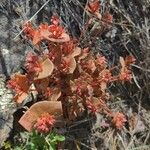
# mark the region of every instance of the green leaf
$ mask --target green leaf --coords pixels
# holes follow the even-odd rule
[[[56,150],[55,145],[51,145],[50,143],[49,150]]]
[[[33,143],[32,142],[28,143],[25,147],[25,150],[39,150],[35,147],[37,146]]]
[[[18,147],[14,148],[14,150],[22,150],[22,148],[21,147]]]
[[[4,149],[11,149],[11,145],[10,141],[6,141],[5,143],[4,141],[3,147],[4,145]]]
[[[57,141],[65,141],[65,137],[61,135],[56,135],[55,138]]]
[[[31,138],[31,142],[35,144],[37,148],[39,148],[43,149],[43,147],[45,144],[46,143],[45,140],[44,136],[39,134],[35,132],[34,132]]]

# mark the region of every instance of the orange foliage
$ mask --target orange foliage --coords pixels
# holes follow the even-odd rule
[[[103,21],[107,23],[112,23],[113,21],[113,16],[109,13],[108,12],[104,14],[102,18]]]
[[[112,122],[117,129],[121,129],[124,125],[126,121],[127,121],[125,116],[121,113],[117,112],[118,113],[115,113],[113,117]]]
[[[65,32],[63,27],[59,25],[59,18],[53,17],[51,26],[46,23],[40,24],[38,29],[37,27],[37,29],[33,28],[30,22],[28,22],[22,27],[24,27],[24,31],[28,38],[32,39],[33,45],[39,44],[42,40],[46,40],[54,42],[66,42],[70,40],[69,37],[70,36],[66,33]]]
[[[40,101],[42,102],[38,102],[32,105],[20,119],[19,122],[27,131],[33,131],[31,130],[35,127],[34,126],[38,119],[39,118],[41,117],[41,114],[46,113],[47,113],[55,117],[56,120],[61,120],[62,118],[62,109],[61,102],[55,101],[56,102],[52,101]]]
[[[92,13],[98,12],[100,8],[100,4],[99,0],[95,0],[93,1],[89,1],[88,6],[88,10]]]
[[[30,83],[27,77],[27,75],[22,75],[18,73],[14,74],[11,78],[12,79],[8,81],[7,86],[7,87],[12,89],[14,90],[16,94],[14,98],[14,100],[18,103],[22,103],[28,95],[29,87],[30,87]]]
[[[34,127],[38,132],[43,133],[48,133],[51,129],[53,126],[55,122],[54,116],[51,115],[47,113],[44,113],[39,117],[34,125]]]
[[[132,77],[131,72],[130,64],[136,60],[131,56],[124,58],[120,57],[120,61],[121,67],[120,72],[116,75],[113,74],[112,69],[109,68],[105,57],[99,54],[95,55],[89,51],[89,48],[80,48],[76,42],[70,38],[68,34],[66,34],[64,28],[59,25],[60,21],[58,17],[54,16],[51,20],[52,24],[50,25],[43,23],[36,29],[32,27],[31,23],[25,24],[24,28],[24,32],[28,38],[32,40],[33,44],[36,45],[41,46],[41,40],[44,42],[48,42],[47,51],[39,50],[39,55],[35,55],[31,53],[27,54],[26,62],[25,66],[27,70],[27,75],[16,75],[8,82],[8,86],[13,89],[15,89],[16,95],[16,102],[20,103],[23,102],[25,93],[27,94],[29,90],[29,86],[33,84],[41,98],[41,102],[38,102],[31,107],[22,117],[19,122],[23,126],[29,131],[33,128],[35,121],[39,118],[42,113],[48,113],[56,117],[61,114],[65,118],[69,120],[73,120],[77,117],[81,115],[85,110],[94,114],[103,112],[111,119],[113,113],[107,105],[107,102],[110,98],[107,91],[108,85],[115,81],[130,81]],[[126,120],[123,114],[117,112],[114,116],[112,121],[115,127],[119,129],[123,126]],[[98,11],[100,5],[98,0],[88,4],[92,13]],[[48,131],[46,126],[41,128],[40,129],[41,122],[35,125],[39,131]],[[112,22],[112,17],[108,14],[104,17],[108,22]]]

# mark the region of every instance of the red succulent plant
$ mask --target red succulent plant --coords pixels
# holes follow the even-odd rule
[[[112,122],[117,129],[121,129],[125,124],[126,120],[127,122],[125,115],[119,112],[116,112],[113,117]]]
[[[49,132],[53,125],[54,125],[55,119],[53,118],[53,114],[58,115],[63,114],[66,119],[71,119],[72,120],[81,115],[84,110],[94,113],[99,113],[103,112],[110,118],[113,116],[112,122],[117,129],[122,128],[126,121],[125,116],[121,113],[116,113],[115,115],[111,115],[114,113],[109,108],[107,104],[108,99],[108,93],[107,89],[109,84],[110,84],[114,81],[126,81],[131,80],[132,76],[131,71],[130,64],[136,60],[131,56],[124,59],[125,58],[120,57],[120,62],[121,66],[120,73],[116,74],[113,74],[112,70],[108,65],[106,58],[102,55],[98,54],[96,56],[87,48],[80,48],[75,40],[72,40],[65,30],[60,24],[60,20],[57,16],[53,16],[51,20],[51,25],[44,23],[40,25],[37,28],[33,28],[30,22],[24,25],[24,32],[27,37],[33,42],[33,45],[38,45],[37,50],[39,47],[39,54],[28,53],[26,57],[26,62],[25,66],[27,70],[27,74],[23,75],[19,74],[14,76],[8,83],[8,87],[9,87],[15,90],[17,99],[15,102],[22,103],[24,99],[23,95],[28,95],[29,88],[32,83],[34,85],[37,92],[40,96],[38,97],[41,102],[35,103],[23,116],[20,120],[20,122],[29,132],[32,128],[33,124],[37,120],[36,124],[33,126],[40,132],[45,133]],[[98,0],[88,3],[91,14],[99,11],[100,3]],[[41,41],[48,43],[47,52],[41,49]],[[108,13],[105,17],[107,23],[112,23],[112,17]],[[42,115],[40,114],[46,112]]]
[[[54,125],[55,121],[54,116],[51,115],[47,113],[43,113],[37,120],[37,121],[34,126],[34,127],[38,132],[42,133],[46,133],[50,132],[50,131]]]

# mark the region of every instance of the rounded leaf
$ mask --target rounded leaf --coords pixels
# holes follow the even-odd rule
[[[46,39],[53,42],[58,42],[59,43],[66,42],[70,41],[70,38],[68,34],[66,33],[62,33],[61,37],[56,39],[57,38],[49,38],[47,37]]]
[[[66,57],[66,59],[70,60],[68,61],[69,63],[69,69],[68,74],[72,74],[76,68],[76,62],[75,58],[71,57]]]
[[[33,45],[34,45],[38,44],[41,40],[42,39],[41,36],[40,32],[37,30],[34,32],[33,41],[32,39]]]
[[[30,86],[29,81],[26,75],[23,75],[19,73],[17,73],[14,75],[15,76],[11,78],[15,78],[16,82],[16,84],[22,89],[20,90],[26,93],[28,92]]]
[[[57,101],[60,96],[61,96],[61,92],[60,89],[55,89],[54,88],[53,93],[48,99],[50,101]]]
[[[28,93],[22,92],[17,94],[16,94],[13,99],[14,99],[17,104],[21,104],[28,96]]]
[[[42,67],[42,71],[38,73],[38,74],[34,79],[34,80],[41,79],[45,78],[51,75],[53,71],[54,67],[53,63],[50,61],[51,60],[47,58],[47,59],[43,61],[41,65]]]
[[[73,53],[70,55],[73,57],[77,56],[81,54],[81,48],[80,47],[76,47],[75,49],[74,47]]]
[[[40,101],[42,102],[38,102],[31,106],[29,110],[26,111],[24,115],[23,115],[19,121],[20,124],[28,131],[32,131],[33,126],[36,122],[39,117],[44,113],[48,113],[55,116],[57,122],[57,119],[61,119],[62,117],[62,106],[60,101]]]

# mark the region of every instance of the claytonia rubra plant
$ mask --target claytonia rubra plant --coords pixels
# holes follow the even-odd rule
[[[33,73],[37,72],[38,73],[42,71],[42,67],[40,63],[40,60],[38,56],[33,54],[34,53],[29,52],[26,57],[26,61],[25,68],[27,69],[28,73]]]
[[[17,104],[21,104],[25,99],[28,94],[32,92],[31,85],[34,85],[35,89],[34,90],[40,95],[38,98],[38,102],[31,106],[21,118],[19,122],[26,130],[31,131],[35,128],[38,132],[45,133],[50,132],[53,126],[55,126],[59,121],[66,122],[74,121],[77,117],[82,116],[84,112],[92,113],[94,115],[97,113],[104,113],[111,120],[113,125],[118,129],[121,129],[124,125],[126,121],[126,117],[121,113],[115,113],[108,107],[107,103],[111,97],[107,90],[109,85],[114,82],[123,82],[130,81],[132,77],[130,65],[136,60],[131,56],[124,58],[120,57],[120,70],[118,74],[113,75],[113,68],[109,68],[107,60],[104,56],[100,54],[94,55],[88,47],[82,48],[77,45],[79,45],[78,41],[72,39],[64,28],[60,25],[60,21],[57,16],[53,16],[50,25],[46,23],[40,24],[39,27],[33,27],[31,22],[25,23],[23,27],[25,35],[33,44],[39,50],[38,54],[31,52],[27,54],[25,66],[26,70],[25,76],[19,73],[14,74],[8,83],[8,87],[14,89],[16,94],[14,98]],[[100,4],[96,1],[95,3],[89,3],[88,10],[92,13],[98,12]],[[112,18],[107,14],[105,17],[110,21],[107,22],[112,22]],[[43,42],[47,43],[47,47],[46,49],[41,46]]]
[[[50,131],[52,128],[55,122],[54,116],[51,115],[47,113],[43,113],[41,116],[41,117],[38,118],[37,121],[34,126],[35,130],[36,130],[41,133],[46,133],[50,132]]]
[[[30,85],[29,81],[27,77],[27,75],[22,75],[18,73],[15,74],[11,76],[11,80],[8,81],[7,87],[11,89],[15,92],[14,100],[18,103],[22,103],[25,98],[27,97]]]
[[[69,35],[66,33],[65,32],[63,27],[59,25],[59,21],[60,22],[58,17],[57,16],[53,16],[51,20],[52,25],[48,25],[47,23],[40,24],[38,28],[34,28],[30,22],[27,22],[24,26],[24,31],[28,38],[32,40],[33,44],[34,45],[35,45],[39,44],[42,40],[46,40],[54,42],[65,42],[69,41]]]
[[[117,129],[121,129],[124,125],[127,120],[126,119],[125,115],[122,114],[122,113],[116,112],[118,113],[115,113],[113,117],[112,122]]]

